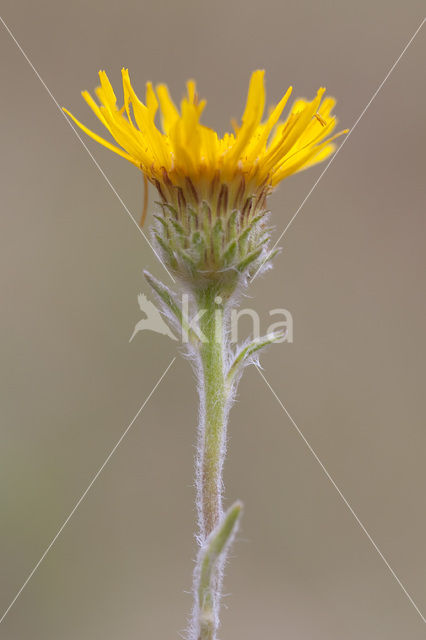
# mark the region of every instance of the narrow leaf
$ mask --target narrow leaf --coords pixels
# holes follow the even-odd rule
[[[170,263],[175,270],[177,266],[177,262],[175,257],[171,248],[158,233],[154,233],[155,237],[158,243],[162,249],[167,255],[169,259]]]
[[[190,328],[183,315],[181,308],[176,302],[173,292],[165,285],[151,275],[148,271],[144,271],[144,276],[148,283],[156,293],[164,304],[170,311],[189,337],[191,342],[195,342],[199,339],[194,330]]]
[[[213,581],[214,571],[221,556],[225,554],[236,532],[243,505],[239,502],[235,502],[228,510],[219,524],[212,532],[208,538],[201,562],[201,567],[199,587],[198,592],[200,611],[207,609],[211,606],[212,592],[214,590]]]
[[[231,384],[235,378],[235,377],[247,363],[251,356],[265,347],[285,337],[285,331],[280,331],[263,336],[252,341],[241,349],[237,354],[229,369],[227,376],[227,383]]]

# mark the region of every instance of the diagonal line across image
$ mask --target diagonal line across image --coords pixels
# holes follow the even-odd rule
[[[390,572],[393,577],[400,587],[424,623],[426,623],[426,619],[413,599],[391,566],[374,540],[338,486],[302,432],[263,373],[258,365],[256,365],[257,371],[287,416],[291,423],[330,482],[372,545]]]
[[[0,619],[1,624],[59,537],[122,441],[161,382],[177,358],[173,358],[120,438],[58,531]],[[311,446],[259,368],[257,368],[260,375],[274,396],[330,482],[384,563],[403,592],[424,622],[426,622],[425,618],[416,604],[381,551]],[[425,20],[423,20],[414,33],[354,123],[349,133],[342,144],[331,158],[326,166],[279,237],[273,248],[277,245],[285,234],[344,145],[396,67],[423,26]],[[139,231],[151,248],[173,281],[173,277],[166,267],[134,217],[129,210],[103,170],[67,117],[68,124],[69,124],[101,174]],[[3,19],[0,17],[2,24],[59,110],[63,113],[59,104]],[[263,265],[262,264],[251,279],[255,279],[259,271]]]
[[[89,149],[84,141],[72,124],[70,120],[63,111],[60,105],[46,84],[38,71],[33,64],[24,50],[15,37],[10,29],[0,15],[0,21],[37,77],[61,113],[91,159],[124,209],[159,261],[168,274],[171,280],[175,283],[175,279],[165,265],[158,253],[137,221],[130,211],[104,171]]]
[[[0,624],[1,624],[35,573],[75,513],[106,466],[147,404],[154,393],[176,360],[176,355],[171,361],[163,372],[129,424],[126,428],[117,442],[112,449],[103,463],[98,470],[85,490],[82,494],[65,520],[47,547],[38,561],[35,565],[9,605],[0,618]]]
[[[270,252],[272,253],[286,233],[313,192],[349,138],[368,109],[371,105],[386,82],[422,28],[426,19],[424,18],[399,55],[383,79],[350,129],[344,140],[340,146],[331,157],[329,161],[295,212],[274,244]],[[267,256],[252,277],[251,282],[255,279],[268,258]]]

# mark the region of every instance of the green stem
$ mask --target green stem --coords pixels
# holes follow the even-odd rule
[[[226,433],[228,410],[228,388],[226,381],[225,361],[224,306],[217,286],[212,284],[197,293],[197,306],[201,315],[199,323],[202,339],[199,345],[200,371],[199,389],[200,395],[200,420],[198,438],[197,465],[197,504],[198,512],[200,552],[194,575],[194,615],[192,640],[215,640],[219,621],[219,609],[224,558],[218,556],[215,539],[223,524],[223,508],[222,504],[223,482],[222,476],[226,445]],[[219,538],[225,539],[225,533],[221,532]]]
[[[198,466],[198,495],[200,535],[203,542],[218,524],[223,515],[222,500],[223,483],[222,478],[223,460],[226,446],[227,396],[224,361],[224,306],[216,287],[211,285],[198,294],[198,308],[203,314],[200,320],[200,329],[206,340],[200,344],[200,357],[203,382],[201,390],[201,420],[199,437]]]

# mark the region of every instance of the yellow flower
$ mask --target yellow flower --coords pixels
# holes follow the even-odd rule
[[[128,160],[142,170],[144,176],[156,186],[164,202],[177,206],[196,206],[206,200],[213,208],[242,209],[248,198],[255,196],[264,201],[270,190],[286,177],[321,161],[328,157],[334,150],[333,140],[345,131],[329,137],[336,125],[336,119],[331,113],[336,101],[331,97],[322,98],[326,89],[320,88],[312,101],[297,99],[286,119],[281,121],[280,117],[291,93],[291,86],[277,105],[270,109],[268,117],[262,121],[265,103],[264,71],[258,70],[252,74],[245,108],[240,125],[234,124],[234,132],[220,137],[217,132],[201,124],[200,119],[207,101],[199,100],[194,80],[187,81],[187,95],[182,99],[180,111],[176,108],[165,85],[158,85],[155,92],[150,82],[146,84],[145,104],[141,102],[133,90],[127,69],[122,69],[124,105],[120,108],[106,72],[99,72],[101,86],[96,89],[99,105],[86,90],[82,95],[95,114],[120,146],[114,145],[90,130],[73,116],[68,110],[64,110],[82,130],[99,143]],[[159,106],[161,114],[161,129],[155,123]]]

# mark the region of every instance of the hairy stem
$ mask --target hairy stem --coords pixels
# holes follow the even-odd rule
[[[200,533],[203,542],[218,524],[223,514],[222,501],[223,482],[222,477],[223,461],[226,445],[227,400],[224,361],[225,356],[224,351],[223,305],[213,286],[203,291],[198,297],[199,309],[203,314],[200,320],[200,328],[205,337],[206,341],[200,345],[200,356],[202,379],[203,384],[200,393],[201,406],[198,460],[198,498]]]
[[[212,574],[208,600],[199,600],[199,585],[202,559],[209,536],[219,527],[223,518],[222,496],[223,490],[222,470],[226,447],[226,433],[228,410],[228,394],[226,382],[225,359],[224,305],[217,289],[214,285],[210,285],[197,294],[198,309],[201,314],[199,323],[200,329],[205,339],[199,346],[200,370],[200,421],[198,437],[197,460],[197,504],[201,553],[195,570],[194,587],[195,600],[193,626],[193,640],[215,640],[219,620],[218,615],[224,558],[218,558],[216,569]]]

